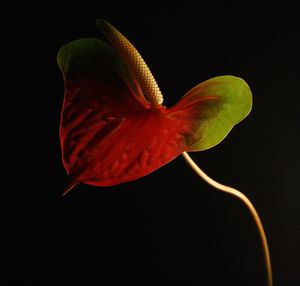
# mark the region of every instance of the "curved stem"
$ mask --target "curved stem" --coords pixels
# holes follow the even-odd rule
[[[214,180],[204,173],[196,163],[192,159],[186,152],[183,152],[182,156],[196,173],[205,181],[212,186],[217,189],[230,194],[238,198],[246,205],[252,216],[257,227],[261,240],[265,263],[267,274],[267,280],[268,286],[272,286],[273,285],[271,261],[270,256],[267,240],[263,226],[258,214],[252,203],[250,201],[244,194],[237,190],[233,188],[219,183]]]

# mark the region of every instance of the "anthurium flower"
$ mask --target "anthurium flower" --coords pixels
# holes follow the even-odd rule
[[[203,82],[191,89],[172,107],[163,107],[163,97],[153,76],[140,55],[130,42],[118,31],[114,27],[104,20],[98,20],[97,25],[111,44],[96,38],[87,38],[76,40],[63,46],[58,53],[58,63],[63,73],[65,85],[65,93],[61,116],[60,135],[63,164],[69,176],[70,182],[65,192],[80,182],[91,185],[100,186],[110,186],[134,180],[146,175],[166,164],[185,151],[200,151],[208,149],[221,142],[233,127],[247,116],[251,109],[252,103],[252,96],[249,87],[243,79],[229,75],[216,77]]]
[[[151,72],[139,53],[125,37],[109,23],[98,19],[97,24],[109,42],[94,38],[87,38],[74,41],[63,46],[58,52],[58,63],[63,73],[65,85],[65,92],[60,127],[60,135],[63,164],[69,176],[69,183],[66,188],[64,194],[80,182],[97,186],[111,186],[134,180],[149,174],[182,154],[194,171],[215,188],[239,198],[247,207],[257,227],[261,240],[264,253],[268,285],[272,286],[272,277],[271,262],[265,233],[260,219],[254,207],[247,197],[237,190],[214,181],[202,171],[186,152],[206,150],[220,143],[234,126],[248,115],[252,106],[252,94],[244,79],[228,75],[216,77],[203,82],[186,93],[177,104],[168,108],[163,105],[163,97]]]

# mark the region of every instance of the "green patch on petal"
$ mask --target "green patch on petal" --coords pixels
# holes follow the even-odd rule
[[[234,126],[245,118],[251,110],[252,106],[252,94],[250,89],[246,82],[240,78],[232,76],[220,76],[208,80],[198,85],[187,93],[177,105],[185,109],[190,110],[189,121],[194,135],[189,135],[185,138],[190,151],[199,151],[208,149],[220,143]]]
[[[118,66],[122,67],[121,63],[118,63],[118,59],[113,50],[111,46],[104,42],[100,40],[93,38],[85,38],[83,39],[79,39],[62,46],[58,53],[57,58],[58,64],[63,73],[66,74],[71,71],[72,72],[79,72],[82,74],[92,76],[102,76],[103,72],[106,72],[106,68],[112,66],[118,67]]]
[[[145,101],[144,97],[140,94],[139,89],[134,78],[130,73],[126,65],[121,57],[115,49],[109,44],[96,38],[83,38],[69,43],[61,47],[57,56],[57,62],[65,77],[71,77],[75,79],[83,79],[104,80],[108,83],[114,84],[115,76],[112,74],[116,72],[119,74],[133,94],[138,97],[140,101]]]

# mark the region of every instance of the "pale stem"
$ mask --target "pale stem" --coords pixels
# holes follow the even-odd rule
[[[263,252],[267,275],[267,280],[268,286],[273,286],[272,271],[271,262],[268,244],[264,229],[262,223],[256,210],[253,205],[250,201],[244,194],[237,190],[233,188],[219,183],[214,180],[204,173],[196,163],[192,159],[185,151],[182,155],[187,162],[190,166],[202,179],[215,188],[219,190],[232,195],[240,199],[247,207],[257,227],[260,237],[262,245]]]

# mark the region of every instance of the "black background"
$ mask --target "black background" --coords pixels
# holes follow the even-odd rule
[[[77,282],[81,285],[113,285],[128,282],[132,285],[212,285],[265,285],[265,270],[257,231],[245,206],[234,198],[216,191],[200,180],[180,157],[157,171],[139,180],[114,187],[98,188],[81,184],[66,197],[61,197],[67,178],[61,162],[58,129],[64,87],[61,74],[56,63],[56,53],[63,44],[79,38],[101,36],[94,24],[99,16],[109,21],[133,42],[151,68],[165,97],[165,105],[171,106],[190,89],[202,81],[215,76],[229,74],[243,77],[252,88],[254,105],[250,116],[235,128],[221,144],[205,152],[193,153],[192,157],[211,176],[221,182],[242,190],[253,202],[261,216],[268,237],[274,273],[274,284],[280,286],[300,285],[299,267],[300,249],[299,155],[300,105],[299,65],[300,61],[300,22],[296,8],[287,4],[263,6],[241,1],[239,5],[184,1],[162,1],[158,3],[105,3],[98,0],[98,4],[74,3],[67,9],[57,6],[50,7],[44,4],[2,10],[1,69],[1,130],[3,175],[1,187],[2,198],[1,235],[4,240],[1,244],[4,275],[0,277],[1,285],[72,285]]]

